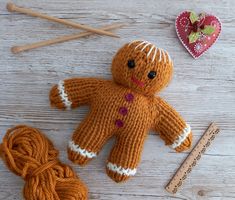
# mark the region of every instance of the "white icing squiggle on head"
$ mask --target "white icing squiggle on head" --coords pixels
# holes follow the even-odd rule
[[[151,43],[147,41],[141,40],[135,40],[131,42],[127,45],[129,46],[133,44],[135,44],[136,45],[134,49],[137,50],[138,48],[142,48],[140,50],[142,53],[149,45],[150,47],[150,48],[147,52],[147,58],[151,56],[152,58],[152,62],[154,62],[157,56],[158,58],[157,62],[161,62],[163,60],[164,63],[168,61],[170,64],[172,61],[168,52],[160,48],[158,48],[154,45]]]

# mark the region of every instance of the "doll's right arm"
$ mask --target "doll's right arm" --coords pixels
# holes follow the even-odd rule
[[[105,81],[103,80],[92,78],[70,78],[72,79],[67,79],[59,82],[58,84],[53,86],[51,90],[49,95],[50,101],[52,107],[56,107],[60,109],[68,109],[75,108],[82,105],[89,105],[94,97],[98,87]]]

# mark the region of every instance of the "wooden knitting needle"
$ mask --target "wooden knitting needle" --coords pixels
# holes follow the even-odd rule
[[[18,53],[29,50],[41,47],[63,42],[76,39],[87,36],[94,34],[95,33],[89,32],[83,32],[81,33],[75,34],[59,37],[52,39],[43,41],[30,44],[21,46],[15,46],[11,48],[11,51],[16,54],[17,53]],[[100,28],[100,30],[109,30],[118,28],[123,26],[126,24],[112,24],[114,25],[105,26]]]
[[[35,17],[37,17],[60,23],[66,25],[85,30],[96,33],[101,35],[105,35],[115,37],[120,37],[112,33],[102,30],[96,29],[86,25],[84,25],[67,20],[61,19],[37,12],[30,10],[32,9],[23,8],[19,7],[12,3],[8,3],[7,6],[8,11],[11,12],[17,12],[22,13]]]

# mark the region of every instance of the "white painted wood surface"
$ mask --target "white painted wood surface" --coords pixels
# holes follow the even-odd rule
[[[62,79],[74,76],[84,77],[89,76],[111,78],[110,67],[112,57],[118,49],[126,42],[139,38],[148,40],[169,51],[175,63],[175,71],[173,80],[169,87],[160,94],[178,110],[191,125],[194,132],[194,145],[211,121],[217,122],[221,128],[221,132],[189,176],[182,188],[176,195],[172,195],[163,190],[166,184],[188,153],[177,154],[163,144],[159,137],[151,133],[146,142],[141,162],[136,176],[124,184],[116,184],[105,175],[105,161],[112,145],[113,141],[108,143],[97,158],[84,168],[73,165],[78,173],[89,187],[89,199],[109,200],[176,199],[201,199],[226,200],[235,199],[235,86],[235,42],[234,38],[235,30],[235,4],[233,0],[197,0],[193,1],[179,0],[151,0],[147,1],[139,0],[122,1],[118,0],[49,0],[36,0],[32,1],[24,0],[13,1],[17,4],[27,7],[58,17],[72,20],[96,27],[117,22],[126,22],[130,25],[114,32],[120,34],[121,39],[99,36],[93,36],[86,38],[14,55],[10,51],[10,46],[34,42],[80,31],[57,24],[19,14],[8,13],[5,8],[7,1],[0,0],[0,139],[5,134],[6,130],[14,125],[24,123],[39,128],[47,134],[61,152],[61,159],[65,162],[71,164],[68,160],[65,151],[67,142],[73,130],[83,118],[87,112],[87,108],[81,108],[76,110],[64,112],[49,108],[48,93],[52,85]],[[174,20],[177,14],[186,9],[193,9],[197,11],[205,11],[216,14],[222,20],[223,28],[221,37],[213,47],[198,60],[194,60],[186,51],[177,38],[174,27]],[[24,183],[21,179],[8,171],[0,160],[0,200],[15,200],[22,199],[21,191]]]

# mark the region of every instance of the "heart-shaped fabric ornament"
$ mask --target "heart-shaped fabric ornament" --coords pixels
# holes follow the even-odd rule
[[[210,14],[203,13],[197,16],[196,12],[190,11],[185,11],[178,15],[176,19],[175,24],[177,34],[180,40],[184,46],[188,51],[195,59],[199,57],[209,49],[216,41],[221,31],[221,23],[219,19],[215,16]]]

